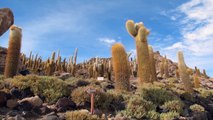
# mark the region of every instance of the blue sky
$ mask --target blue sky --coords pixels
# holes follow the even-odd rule
[[[40,55],[45,59],[54,51],[60,50],[63,57],[68,57],[72,55],[75,48],[79,49],[78,62],[97,56],[102,57],[110,57],[110,46],[116,42],[121,42],[126,48],[126,52],[135,51],[135,42],[126,31],[125,26],[126,20],[131,19],[137,22],[143,22],[148,29],[152,32],[149,36],[149,43],[153,46],[155,51],[159,50],[162,55],[166,55],[172,60],[177,61],[176,54],[178,50],[184,51],[185,59],[188,66],[192,67],[197,66],[201,69],[205,69],[210,76],[213,76],[213,65],[211,64],[213,60],[213,15],[211,14],[213,11],[213,4],[212,0],[133,0],[107,0],[35,0],[0,0],[0,8],[7,7],[11,8],[14,13],[15,19],[15,24],[23,29],[23,36],[22,51],[28,55],[31,51]],[[8,32],[1,37],[0,38],[0,45],[7,47],[8,43]]]

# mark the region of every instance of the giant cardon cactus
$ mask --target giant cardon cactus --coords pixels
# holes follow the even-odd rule
[[[193,91],[193,87],[191,82],[190,77],[187,71],[187,67],[185,63],[184,58],[182,51],[179,51],[178,54],[178,70],[180,75],[180,79],[182,80],[184,87],[185,91],[189,93],[192,93]]]
[[[22,29],[14,25],[10,27],[9,42],[8,50],[7,52],[6,63],[4,75],[6,79],[7,78],[12,77],[16,75],[18,69],[18,65],[20,56],[21,45],[22,37]]]
[[[124,90],[128,91],[129,89],[130,83],[129,79],[130,75],[130,71],[128,58],[124,48],[122,44],[117,43],[112,46],[112,59],[113,69],[115,77],[115,89],[118,90],[122,91]]]
[[[136,23],[135,25],[134,21],[130,20],[129,19],[126,23],[126,28],[129,34],[135,39],[136,45],[137,58],[138,64],[138,68],[139,84],[142,85],[145,83],[151,82],[150,77],[151,70],[149,58],[149,54],[148,45],[147,37],[149,34],[149,30],[142,24],[144,23]]]

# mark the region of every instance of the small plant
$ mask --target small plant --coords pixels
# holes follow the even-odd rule
[[[153,110],[151,112],[150,110],[147,114],[146,118],[150,119],[151,120],[159,120],[160,118],[160,114],[157,112]]]
[[[88,110],[79,110],[75,111],[69,111],[65,113],[65,118],[68,120],[104,120],[104,118],[101,118],[96,115],[94,115],[90,114]]]
[[[172,111],[174,112],[161,113],[160,116],[160,120],[173,120],[175,118],[179,118],[180,114],[179,116],[179,113]]]
[[[63,81],[54,77],[42,76],[28,75],[30,76],[16,76],[12,79],[9,79],[7,80],[12,86],[17,87],[22,90],[27,89],[25,88],[30,88],[36,96],[37,95],[43,95],[45,98],[46,102],[51,103],[53,103],[57,101],[59,97],[67,96],[69,95],[69,91],[66,83]]]
[[[179,98],[171,92],[161,88],[143,88],[140,92],[140,94],[145,100],[150,101],[154,104],[157,105],[162,105],[166,102],[173,100],[177,100]]]
[[[87,80],[77,79],[72,77],[70,78],[65,81],[67,84],[72,85],[78,87],[86,86],[90,84],[91,83]]]
[[[174,101],[169,101],[163,104],[165,105],[162,105],[162,108],[167,111],[171,112],[173,112],[171,111],[176,112],[181,114],[183,111],[184,104],[179,100],[172,100]]]
[[[127,104],[125,111],[123,111],[124,116],[127,117],[139,119],[145,118],[147,116],[148,112],[149,111],[154,110],[156,107],[153,103],[142,98],[138,96],[135,96],[131,98]]]
[[[199,92],[201,97],[208,98],[212,98],[213,96],[213,90],[211,89],[208,90],[204,88],[196,88],[198,89],[194,89]]]
[[[92,87],[96,89],[95,98],[95,108],[100,108],[98,109],[106,110],[115,111],[124,109],[123,104],[124,100],[122,96],[118,94],[113,93],[103,92],[103,90],[99,87]],[[74,90],[71,95],[73,101],[78,105],[83,104],[90,103],[90,95],[87,93],[86,92],[87,89],[91,87],[92,86],[88,86],[84,87],[79,87]]]
[[[197,104],[192,105],[190,106],[190,110],[194,112],[204,112],[205,110],[206,109],[202,106]]]

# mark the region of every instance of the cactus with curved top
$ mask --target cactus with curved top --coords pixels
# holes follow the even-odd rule
[[[129,19],[126,23],[126,28],[129,34],[135,39],[136,45],[137,58],[138,64],[138,68],[139,84],[142,85],[144,84],[142,83],[146,83],[150,82],[150,72],[151,74],[150,67],[149,55],[148,44],[147,37],[149,34],[149,30],[140,22],[135,24],[134,21],[130,20]]]

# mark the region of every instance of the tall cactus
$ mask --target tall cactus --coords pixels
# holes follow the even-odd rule
[[[125,50],[122,44],[117,43],[112,46],[112,61],[115,77],[115,88],[116,90],[120,90],[122,91],[124,90],[128,91],[130,87],[130,83],[129,78],[130,76],[129,72],[130,74],[129,64],[126,51]]]
[[[151,69],[151,82],[157,81],[157,77],[155,63],[154,55],[153,51],[152,46],[149,46],[149,54]]]
[[[21,46],[22,34],[22,29],[14,25],[10,27],[10,29],[9,44],[8,51],[6,59],[6,63],[4,75],[6,79],[7,78],[15,76],[17,72],[18,66],[20,55]]]
[[[187,67],[184,61],[184,57],[182,51],[179,51],[178,54],[178,66],[180,77],[181,81],[182,80],[184,87],[185,91],[191,93],[193,92],[193,87],[191,82],[190,77],[187,71]]]
[[[137,58],[138,64],[138,68],[139,84],[142,85],[144,84],[142,83],[146,83],[150,82],[150,72],[151,74],[150,67],[151,69],[150,64],[149,57],[148,44],[147,37],[149,34],[149,30],[142,24],[144,23],[136,23],[135,25],[134,21],[130,20],[129,19],[126,23],[126,28],[128,32],[135,40],[136,44]]]
[[[209,78],[207,74],[206,75],[206,71],[207,70],[203,69],[203,74],[205,78]]]
[[[193,77],[194,81],[194,86],[195,88],[199,88],[200,86],[200,81],[198,76],[196,72]]]

